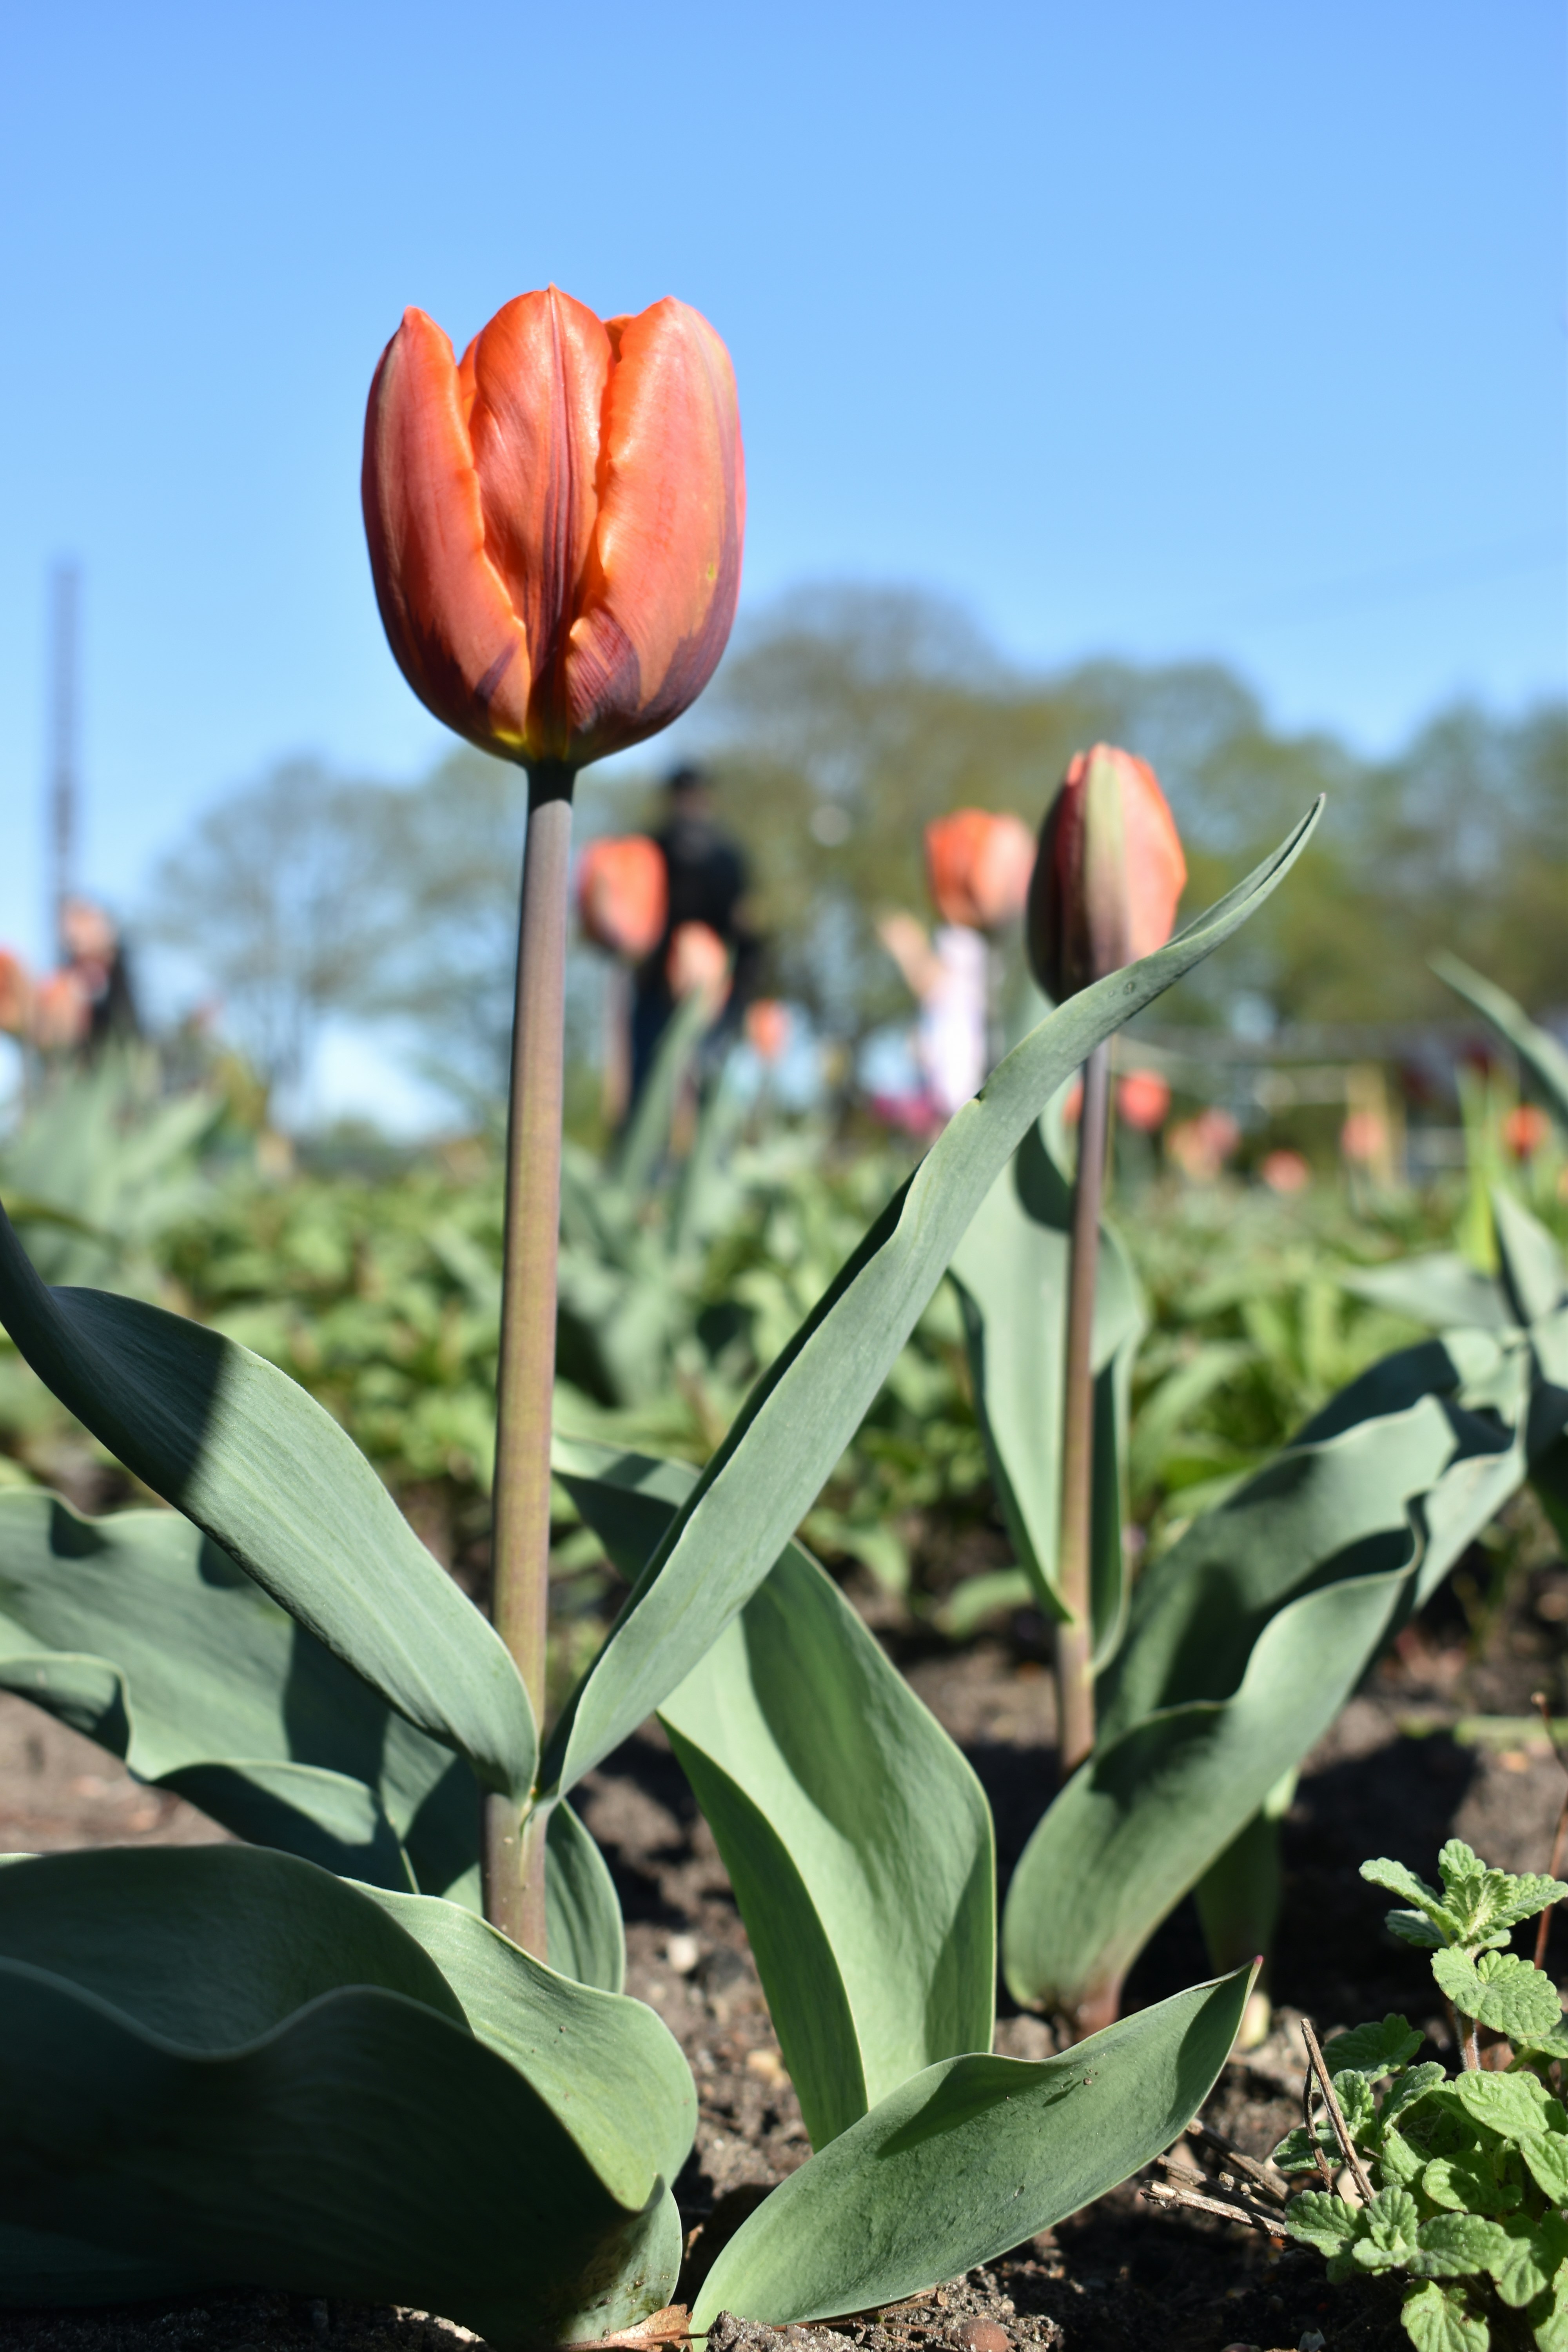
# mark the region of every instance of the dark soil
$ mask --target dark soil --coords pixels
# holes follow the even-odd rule
[[[1503,1867],[1545,1868],[1566,1781],[1546,1739],[1528,1727],[1488,1739],[1468,1734],[1467,1716],[1528,1718],[1536,1688],[1563,1713],[1568,1570],[1551,1559],[1515,1577],[1506,1605],[1486,1620],[1476,1599],[1487,1563],[1477,1559],[1468,1621],[1450,1590],[1405,1636],[1307,1762],[1284,1833],[1284,1908],[1274,1957],[1275,2028],[1262,2048],[1228,2064],[1205,2115],[1215,2127],[1258,2158],[1298,2119],[1301,2063],[1294,2017],[1306,2011],[1323,2034],[1394,2008],[1422,2024],[1440,2054],[1448,2043],[1423,1958],[1383,1931],[1385,1899],[1356,1874],[1363,1858],[1386,1853],[1431,1876],[1442,1839],[1457,1833]],[[1317,2255],[1191,2211],[1156,2210],[1135,2180],[985,2269],[915,2303],[826,2329],[716,2329],[716,2352],[783,2352],[784,2335],[807,2352],[1006,2352],[1013,2344],[1070,2352],[1225,2352],[1225,2347],[1295,2347],[1320,2336],[1330,2352],[1404,2352],[1395,2282],[1329,2290]],[[592,1778],[584,1811],[614,1872],[627,1919],[628,1990],[658,2010],[689,2057],[700,2096],[696,2147],[676,2189],[689,2230],[687,2292],[730,2228],[810,2152],[721,1860],[662,1735],[650,1724]],[[111,2311],[0,2315],[0,2352],[280,2352],[324,2343],[338,2352],[435,2352],[477,2340],[457,2326],[420,2315],[241,2292]],[[970,1756],[994,1804],[1005,1880],[1050,1788],[1051,1687],[1022,1627],[1021,1640],[984,1639],[961,1653],[889,1635],[913,1685]],[[141,1788],[97,1749],[16,1701],[0,1696],[0,1848],[38,1850],[94,1843],[190,1841],[223,1834],[187,1806]],[[1157,2000],[1209,1973],[1190,1904],[1161,1929],[1129,1981],[1129,2007]],[[1012,2012],[1004,1996],[996,2047],[1034,2059],[1057,2046],[1045,2021]]]

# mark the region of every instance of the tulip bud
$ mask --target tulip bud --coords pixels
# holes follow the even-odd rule
[[[1171,1091],[1166,1080],[1156,1072],[1141,1069],[1130,1072],[1117,1083],[1117,1105],[1120,1117],[1127,1127],[1138,1132],[1152,1133],[1163,1125],[1171,1108]]]
[[[744,509],[742,458],[733,373],[722,341],[696,310],[668,298],[638,315],[605,320],[553,288],[509,302],[456,361],[448,339],[423,311],[410,308],[383,356],[369,394],[362,487],[371,563],[387,639],[411,687],[438,718],[481,748],[516,761],[579,766],[648,737],[678,717],[704,688],[724,648],[738,599]]]
[[[707,999],[715,1017],[728,997],[731,982],[730,954],[723,942],[710,927],[700,921],[690,921],[679,925],[672,935],[665,972],[671,994],[679,1000],[699,992]]]
[[[1035,845],[1026,827],[1018,817],[965,807],[928,824],[924,833],[930,893],[943,922],[992,932],[1024,911],[1035,859]]]
[[[628,963],[641,962],[658,945],[667,927],[668,898],[668,866],[659,845],[645,835],[615,838],[602,837],[586,845],[577,868],[577,900],[582,930],[592,942]]]
[[[33,1015],[34,991],[30,976],[21,959],[9,950],[0,949],[0,1033],[21,1037],[28,1032]]]
[[[786,1004],[773,999],[758,999],[746,1007],[743,1024],[747,1042],[763,1061],[772,1064],[782,1058],[789,1044],[793,1028],[791,1014]]]
[[[1551,1136],[1551,1121],[1547,1114],[1536,1104],[1519,1104],[1507,1114],[1502,1123],[1504,1140],[1511,1154],[1521,1160],[1531,1158],[1546,1145]]]
[[[1186,877],[1185,862],[1173,819],[1152,771],[1145,762],[1119,749],[1102,745],[1075,756],[1041,828],[1040,847],[1028,896],[1026,924],[1030,961],[1040,985],[1058,1003],[1163,944],[1170,936]]]

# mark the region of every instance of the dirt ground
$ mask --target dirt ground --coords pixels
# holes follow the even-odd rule
[[[1400,2008],[1446,2053],[1447,2037],[1423,1957],[1384,1934],[1384,1898],[1356,1875],[1363,1857],[1388,1853],[1431,1876],[1443,1838],[1462,1835],[1495,1864],[1544,1869],[1567,1783],[1545,1739],[1527,1728],[1488,1738],[1468,1733],[1467,1717],[1527,1718],[1535,1688],[1564,1713],[1568,1573],[1559,1562],[1531,1569],[1494,1619],[1466,1619],[1450,1591],[1405,1635],[1308,1761],[1284,1832],[1284,1906],[1274,1961],[1275,2030],[1260,2050],[1228,2065],[1205,2114],[1214,2127],[1258,2158],[1298,2119],[1301,2063],[1293,2020],[1306,2011],[1322,2033]],[[1403,2346],[1396,2284],[1384,2280],[1330,2291],[1317,2255],[1201,2215],[1155,2209],[1135,2180],[990,2266],[916,2303],[825,2329],[716,2328],[714,2352],[781,2352],[784,2336],[808,2352],[1009,2352],[1013,2345],[1058,2352],[1226,2352],[1226,2347],[1387,2352]],[[650,1724],[594,1776],[584,1811],[613,1868],[627,1919],[628,1990],[658,2010],[689,2056],[700,2098],[696,2147],[676,2189],[693,2246],[686,2289],[729,2227],[810,2152],[721,1861],[661,1734]],[[114,2311],[0,2314],[0,2352],[287,2352],[323,2342],[338,2352],[438,2352],[477,2340],[450,2323],[414,2314],[240,2291]],[[1050,1787],[1050,1685],[1024,1625],[959,1652],[889,1637],[913,1684],[970,1757],[994,1806],[1004,1884]],[[110,1759],[18,1701],[0,1696],[0,1851],[196,1840],[222,1835],[190,1807],[137,1786]],[[1190,1904],[1156,1936],[1128,1983],[1129,2007],[1159,1999],[1209,1972]],[[1056,2046],[1043,2021],[1013,2013],[1004,1995],[996,2047],[1034,2059]],[[1568,1973],[1568,1926],[1558,1925],[1555,1973]]]

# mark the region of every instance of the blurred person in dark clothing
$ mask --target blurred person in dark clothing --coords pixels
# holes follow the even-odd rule
[[[139,1035],[141,1027],[124,943],[115,921],[100,906],[84,898],[68,896],[60,908],[59,925],[65,968],[78,982],[87,1007],[87,1030],[83,1044],[89,1056],[111,1041],[124,1041]]]
[[[685,764],[672,772],[666,783],[668,815],[653,836],[664,856],[669,883],[665,934],[636,972],[632,1014],[631,1098],[634,1104],[647,1078],[675,1004],[668,967],[672,937],[682,926],[696,923],[710,929],[730,951],[732,961],[731,988],[712,1039],[725,1038],[736,1028],[755,989],[761,944],[747,920],[745,902],[750,879],[742,852],[713,821],[710,784],[703,770]]]

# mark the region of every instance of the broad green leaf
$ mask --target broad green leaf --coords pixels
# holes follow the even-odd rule
[[[566,1790],[662,1702],[730,1623],[767,1573],[864,1418],[974,1213],[1050,1097],[1092,1049],[1237,930],[1288,872],[1316,823],[1315,810],[1254,876],[1156,953],[1084,991],[1048,1016],[994,1072],[978,1096],[957,1113],[791,1340],[759,1381],[627,1601],[602,1652],[568,1703],[547,1748],[541,1786]]]
[[[970,1768],[824,1572],[798,1545],[789,1544],[740,1615],[660,1708],[660,1717],[723,1855],[746,1924],[775,2029],[815,2147],[823,2147],[910,2076],[951,2055],[990,2049],[994,1976],[994,1872],[990,1810]],[[694,1473],[579,1445],[557,1448],[557,1470],[586,1520],[626,1574],[650,1554]]]
[[[1110,1996],[1152,1930],[1259,1810],[1268,1792],[1327,1729],[1394,1623],[1440,1575],[1520,1483],[1525,1369],[1521,1353],[1468,1335],[1407,1352],[1400,1371],[1362,1393],[1400,1404],[1371,1420],[1342,1422],[1331,1405],[1300,1442],[1189,1530],[1140,1582],[1127,1639],[1102,1682],[1105,1702],[1098,1749],[1059,1794],[1029,1841],[1012,1881],[1003,1920],[1004,1970],[1016,2000],[1073,2012]],[[1473,1391],[1490,1397],[1502,1379],[1511,1381],[1513,1416],[1502,1425],[1472,1405]]]
[[[1495,1280],[1480,1273],[1456,1251],[1410,1255],[1388,1264],[1345,1272],[1342,1286],[1354,1296],[1435,1328],[1471,1328],[1501,1333],[1515,1320]]]
[[[1409,2266],[1416,2253],[1417,2232],[1420,2225],[1417,2201],[1405,2189],[1392,2187],[1380,2189],[1363,2211],[1352,2252],[1357,2266],[1373,2272]]]
[[[721,2309],[774,2325],[821,2318],[897,2301],[999,2254],[1100,2195],[1169,2146],[1203,2103],[1228,2054],[1254,1976],[1246,1969],[1146,2009],[1039,2064],[978,2055],[952,2059],[912,2078],[778,2186],[722,2250],[693,2307],[692,2327],[704,2329]]]
[[[0,2142],[0,2221],[31,2270],[0,2288],[6,2300],[77,2298],[94,2261],[107,2281],[154,2273],[167,2288],[233,2281],[311,2294],[412,2303],[466,2322],[501,2348],[626,2326],[669,2299],[679,2253],[679,2224],[666,2179],[689,2143],[690,2091],[677,2048],[649,2011],[560,1979],[453,1906],[355,1888],[290,1857],[231,1847],[72,1854],[14,1860],[0,1871],[0,2045],[5,2049],[6,2131]]]
[[[0,1494],[0,1683],[123,1758],[139,1779],[183,1795],[236,1834],[374,1885],[443,1895],[478,1909],[480,1792],[464,1759],[418,1732],[261,1591],[217,1546],[177,1512],[134,1510],[90,1520],[39,1488]],[[551,1960],[559,1971],[614,1992],[624,1983],[624,1941],[617,1902],[603,1860],[568,1806],[552,1812],[546,1851]]]
[[[1058,1587],[1059,1465],[1067,1281],[1073,1192],[1036,1124],[986,1196],[960,1242],[949,1269],[963,1311],[976,1412],[986,1444],[996,1499],[1015,1548],[1047,1615],[1059,1619],[1065,1612]],[[1131,1364],[1146,1326],[1135,1276],[1115,1232],[1102,1226],[1095,1308],[1095,1480],[1091,1598],[1097,1656],[1108,1655],[1121,1633],[1126,1576],[1121,1535]]]
[[[1330,2257],[1349,2249],[1360,2230],[1365,2226],[1361,2209],[1350,2205],[1339,2197],[1323,2190],[1305,2190],[1291,2200],[1281,2221],[1281,2228],[1292,2237]]]
[[[1523,2158],[1533,2179],[1555,2206],[1568,2205],[1568,2136],[1556,2132],[1537,2130],[1521,2137],[1519,2143]]]
[[[1447,951],[1440,951],[1430,957],[1431,968],[1451,988],[1484,1015],[1514,1049],[1542,1086],[1561,1122],[1568,1125],[1568,1054],[1552,1035],[1532,1022],[1510,995]]]
[[[1401,2308],[1401,2319],[1416,2352],[1488,2352],[1490,2336],[1486,2323],[1468,2310],[1462,2289],[1446,2289],[1429,2283],[1405,2297]]]
[[[1568,2227],[1555,2211],[1548,2213],[1536,2221],[1523,2215],[1515,2215],[1502,2225],[1501,2244],[1485,2264],[1495,2281],[1500,2299],[1512,2308],[1523,2308],[1546,2292],[1568,2252]]]
[[[1495,2074],[1489,2072],[1466,2072],[1454,2078],[1451,2087],[1455,2097],[1471,2120],[1515,2141],[1542,2132],[1546,2121],[1548,2095],[1537,2078],[1527,2072]]]
[[[1426,2062],[1410,2068],[1392,2084],[1384,2099],[1381,2114],[1385,2130],[1394,2118],[1404,2114],[1447,2080],[1444,2068],[1437,2062]]]
[[[1405,2068],[1418,2050],[1424,2037],[1401,2015],[1390,2012],[1379,2022],[1364,2024],[1332,2039],[1323,2046],[1323,2056],[1332,2074],[1352,2070],[1373,2082]]]
[[[119,1459],[221,1545],[257,1582],[416,1727],[467,1757],[481,1783],[524,1798],[532,1783],[538,1745],[526,1691],[500,1640],[416,1538],[368,1462],[325,1410],[279,1370],[202,1326],[136,1301],[89,1290],[48,1290],[38,1278],[0,1212],[0,1320],[40,1379]]]
[[[1484,1953],[1483,1960],[1502,1961],[1505,1967],[1494,1971],[1478,1968],[1463,1951],[1450,1948],[1435,1952],[1431,1965],[1437,1985],[1460,2012],[1491,2030],[1523,2042],[1560,2029],[1563,2018],[1562,2003],[1551,1979],[1517,1954]]]
[[[1518,2183],[1501,2179],[1483,2150],[1474,2149],[1465,2156],[1432,2158],[1421,2171],[1421,2189],[1431,2202],[1455,2211],[1501,2217],[1520,2206],[1522,2192]]]
[[[1568,1285],[1562,1255],[1552,1234],[1515,1197],[1502,1187],[1494,1187],[1491,1202],[1499,1248],[1500,1284],[1516,1320],[1525,1328],[1550,1325],[1563,1307]]]

